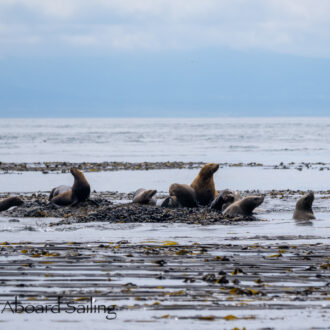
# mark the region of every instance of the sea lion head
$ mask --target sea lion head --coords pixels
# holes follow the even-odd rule
[[[265,195],[260,195],[262,196],[248,196],[239,201],[241,207],[245,214],[250,215],[256,207],[260,206],[263,202],[265,197]]]
[[[199,176],[204,179],[207,179],[213,175],[219,168],[219,164],[213,163],[207,163],[209,164],[205,164],[201,169],[199,173]]]
[[[72,175],[76,178],[76,177],[80,177],[84,174],[78,169],[74,168],[70,168],[70,171]]]
[[[12,198],[12,202],[13,206],[20,206],[24,204],[24,201],[18,197],[12,197],[11,200]]]
[[[309,193],[305,195],[297,201],[296,207],[300,210],[308,211],[312,211],[312,206],[314,199],[314,192],[309,192]]]
[[[226,189],[220,193],[219,194],[213,201],[211,204],[211,209],[213,209],[221,211],[224,209],[224,206],[228,207],[229,205],[235,201],[235,197],[234,193],[230,190],[228,189]]]

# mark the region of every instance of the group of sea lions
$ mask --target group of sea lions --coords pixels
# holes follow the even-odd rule
[[[201,206],[209,206],[212,210],[216,210],[221,212],[225,215],[232,217],[241,216],[250,216],[256,207],[260,206],[264,202],[265,195],[241,197],[239,192],[226,189],[222,191],[216,191],[213,176],[220,166],[214,163],[204,165],[197,176],[190,185],[174,183],[169,186],[169,196],[159,203],[161,207],[187,207],[189,208]],[[315,219],[312,208],[312,204],[314,199],[314,193],[310,192],[298,200],[294,213],[293,218],[297,220],[306,220]],[[140,188],[135,193],[133,197],[133,203],[156,205],[157,201],[155,197],[157,191]]]
[[[172,208],[185,207],[192,208],[200,206],[207,206],[214,210],[220,211],[225,215],[232,217],[252,215],[254,209],[263,203],[265,195],[241,197],[239,193],[226,189],[222,191],[216,191],[213,176],[220,166],[214,163],[210,163],[203,166],[197,176],[190,185],[174,183],[169,186],[169,196],[163,200],[157,201],[156,196],[157,190],[149,190],[141,188],[136,191],[133,196],[133,203],[148,205],[157,205]],[[74,178],[74,182],[72,187],[63,185],[53,188],[50,193],[49,199],[50,203],[59,206],[73,206],[85,201],[89,198],[91,189],[89,184],[84,175],[80,170],[71,167],[70,171]],[[315,219],[312,208],[312,204],[314,199],[314,193],[310,192],[298,200],[294,213],[293,218],[297,220],[306,220]],[[6,210],[13,206],[19,206],[24,203],[19,197],[10,197],[0,202],[0,211]]]
[[[238,192],[234,192],[227,189],[221,192],[216,191],[213,176],[218,169],[220,165],[213,163],[205,164],[196,177],[190,185],[175,183],[170,185],[169,190],[169,196],[159,203],[161,207],[186,207],[191,208],[201,206],[208,206],[214,210],[220,211],[224,214],[232,217],[241,216],[250,216],[255,208],[262,204],[265,196],[249,196],[241,199]],[[157,191],[140,188],[135,193],[133,197],[133,203],[156,205],[157,203],[155,196]]]

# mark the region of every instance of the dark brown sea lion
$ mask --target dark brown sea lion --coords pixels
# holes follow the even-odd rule
[[[234,197],[234,201],[228,201],[228,202],[223,204],[222,208],[222,212],[230,205],[234,202],[241,200],[241,197],[239,191],[236,191],[232,192]]]
[[[55,197],[58,195],[62,194],[71,190],[71,187],[66,185],[61,185],[57,187],[52,189],[51,194],[50,192],[49,199],[50,201]]]
[[[69,205],[73,206],[80,202],[87,200],[90,195],[90,186],[84,175],[80,170],[71,167],[70,171],[74,178],[74,183],[71,190],[65,192],[56,196],[51,199],[51,203],[62,206],[66,206]]]
[[[313,214],[312,206],[314,199],[314,193],[312,192],[308,192],[310,193],[306,194],[301,198],[297,201],[295,209],[293,216],[293,219],[298,220],[308,220],[315,219],[314,212]]]
[[[229,205],[224,211],[223,214],[226,215],[233,217],[238,216],[250,216],[255,208],[262,204],[265,196],[248,196],[246,197]]]
[[[156,200],[155,195],[157,192],[157,190],[149,190],[141,188],[134,193],[133,198],[133,203],[145,204],[152,205],[156,205]]]
[[[0,202],[0,211],[4,211],[10,208],[11,207],[15,206],[19,206],[25,203],[18,197],[10,197],[5,199],[1,201]]]
[[[234,192],[228,189],[227,189],[223,191],[220,191],[217,197],[212,202],[210,207],[211,209],[221,211],[227,207],[235,201],[235,197]]]
[[[210,163],[203,166],[199,173],[190,186],[195,190],[196,198],[198,204],[203,205],[209,205],[215,198],[217,194],[214,183],[213,174],[219,169],[219,165],[214,163]]]
[[[179,184],[175,183],[170,186],[169,190],[171,201],[169,201],[172,206],[175,205],[183,207],[195,207],[197,206],[196,195],[194,189],[189,186],[185,184]]]
[[[169,196],[163,200],[160,205],[161,207],[176,208],[181,206],[178,201],[176,197],[177,196]]]

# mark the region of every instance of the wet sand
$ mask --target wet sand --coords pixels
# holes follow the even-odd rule
[[[142,244],[132,244],[128,241],[110,242],[90,242],[86,244],[75,242],[60,243],[55,241],[51,243],[26,243],[4,242],[1,246],[2,259],[0,265],[0,273],[2,289],[1,304],[17,296],[21,304],[54,304],[58,295],[63,296],[63,312],[59,319],[63,322],[70,322],[71,318],[64,314],[66,303],[70,302],[76,305],[88,304],[89,297],[93,297],[94,303],[114,306],[118,319],[109,325],[132,323],[131,327],[136,327],[141,322],[152,322],[154,326],[161,327],[175,324],[183,327],[193,324],[195,328],[202,327],[210,321],[217,328],[244,326],[248,328],[258,328],[264,324],[281,324],[281,329],[288,329],[293,327],[304,328],[317,325],[321,328],[329,324],[329,295],[330,291],[329,264],[330,245],[318,244],[283,245],[272,242],[267,244],[200,244],[182,245],[174,241],[164,241],[160,244],[146,241]],[[294,320],[302,311],[306,311],[298,324]],[[13,318],[8,310],[3,316],[5,321]],[[91,318],[105,320],[105,315],[100,314]],[[137,319],[135,314],[128,311],[142,311]],[[52,314],[51,318],[56,321],[56,317]]]

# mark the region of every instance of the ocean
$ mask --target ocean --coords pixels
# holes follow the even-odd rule
[[[23,327],[28,330],[39,326],[48,327],[50,319],[54,329],[62,329],[65,325],[78,330],[96,327],[101,328],[136,329],[142,325],[144,329],[174,329],[265,328],[265,324],[278,329],[309,328],[316,327],[327,328],[329,323],[329,280],[330,158],[330,118],[210,118],[178,119],[134,118],[20,119],[0,119],[0,163],[27,163],[33,170],[24,169],[0,170],[0,198],[19,195],[24,199],[24,205],[0,214],[0,275],[2,288],[1,305],[16,295],[26,304],[47,304],[58,294],[79,305],[91,296],[93,304],[116,304],[117,320],[109,321],[102,315],[84,313],[51,315],[31,313],[13,315],[8,311],[0,315],[8,330]],[[216,189],[221,190],[227,188],[240,191],[242,195],[265,194],[265,201],[256,209],[254,221],[227,221],[219,216],[213,224],[176,222],[147,222],[143,213],[140,222],[129,222],[129,214],[118,223],[99,220],[80,221],[72,215],[72,208],[66,207],[64,218],[50,215],[58,209],[48,203],[49,190],[60,184],[72,185],[73,179],[68,170],[44,171],[35,163],[52,162],[115,162],[133,163],[147,162],[218,162],[221,166],[214,176]],[[91,198],[96,202],[106,198],[116,209],[131,201],[132,192],[139,188],[157,189],[159,199],[167,195],[169,185],[174,182],[190,184],[200,168],[164,168],[160,165],[150,169],[105,171],[102,167],[84,172],[92,190]],[[291,218],[298,199],[309,189],[315,192],[314,211],[316,220],[296,221]],[[78,209],[82,215],[92,217],[99,207],[94,205],[95,210],[90,211],[85,205]],[[16,215],[15,210],[24,210],[24,216]],[[213,277],[224,282],[210,281]],[[112,213],[112,205],[106,212]]]
[[[324,118],[289,118],[181,118],[175,119],[129,118],[121,119],[117,118],[51,119],[0,119],[0,161],[7,162],[70,161],[76,162],[93,161],[99,162],[108,161],[123,161],[132,162],[155,161],[193,161],[216,162],[259,162],[263,164],[277,164],[281,162],[330,162],[330,117]]]

